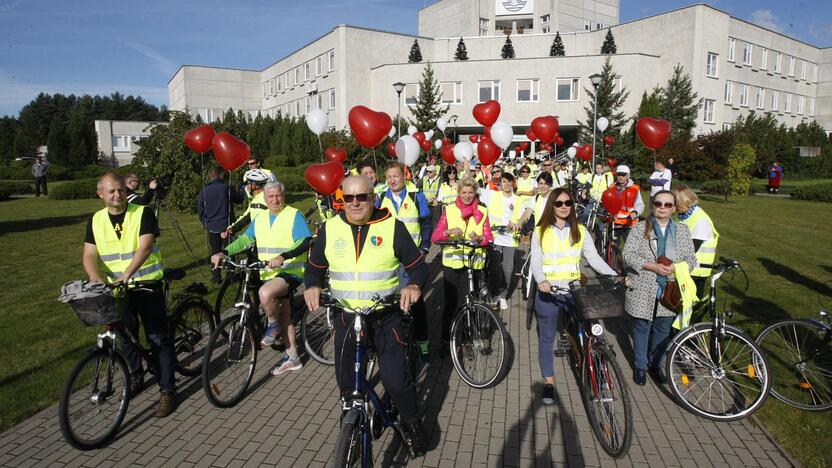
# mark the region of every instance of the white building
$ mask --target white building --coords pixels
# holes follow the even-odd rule
[[[139,148],[139,143],[148,137],[153,127],[157,125],[168,125],[167,122],[116,121],[110,120],[94,120],[94,126],[97,136],[99,154],[113,162],[115,166],[129,165]]]
[[[249,113],[301,117],[315,107],[328,111],[331,126],[345,129],[349,109],[358,104],[396,116],[399,104],[406,118],[418,94],[418,80],[427,61],[432,63],[444,98],[461,132],[482,132],[470,113],[474,104],[496,98],[502,106],[501,118],[513,125],[520,136],[534,117],[547,114],[559,115],[563,136],[571,143],[577,123],[586,117],[584,108],[592,106],[584,90],[591,87],[587,76],[599,72],[606,56],[598,55],[608,29],[612,29],[618,52],[611,57],[620,85],[631,91],[623,111],[629,115],[636,113],[643,92],[665,84],[678,62],[691,77],[694,89],[702,100],[695,132],[705,133],[731,125],[739,115],[752,111],[770,113],[789,126],[814,120],[832,131],[832,48],[822,49],[745,21],[706,5],[694,5],[618,25],[619,7],[618,0],[441,0],[419,11],[419,36],[341,25],[260,71],[222,69],[185,65],[181,67],[169,82],[170,109],[190,111],[208,121],[218,119],[229,107]],[[555,32],[560,31],[567,55],[563,57],[548,57]],[[507,32],[511,33],[516,58],[508,60],[499,57]],[[406,63],[414,39],[418,39],[424,63]],[[469,61],[455,61],[454,55],[461,35],[466,45]],[[392,85],[398,81],[407,85],[399,101]]]

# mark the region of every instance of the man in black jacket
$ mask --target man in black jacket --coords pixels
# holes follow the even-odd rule
[[[155,179],[150,181],[148,184],[148,189],[143,195],[139,195],[136,191],[139,187],[141,182],[137,174],[133,173],[129,173],[124,177],[124,181],[127,191],[127,202],[129,203],[148,206],[154,195],[157,187],[157,182]]]
[[[233,189],[223,181],[224,171],[218,167],[212,167],[209,172],[210,181],[201,191],[198,196],[198,212],[199,218],[207,233],[209,252],[209,257],[222,251],[225,240],[221,237],[233,216],[233,203],[243,203],[243,194]],[[213,281],[217,283],[221,282],[221,269],[212,269]]]

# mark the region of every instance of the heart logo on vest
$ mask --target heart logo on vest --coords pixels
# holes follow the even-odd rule
[[[402,209],[407,210],[409,206],[407,202],[406,202],[402,205]]]
[[[382,237],[380,236],[371,236],[370,241],[372,246],[376,247],[380,247],[382,245],[383,241]]]

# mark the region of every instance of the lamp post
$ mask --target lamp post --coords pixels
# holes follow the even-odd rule
[[[405,87],[405,83],[397,82],[392,85],[397,94],[398,107],[397,120],[397,138],[401,137],[401,127],[400,123],[401,119],[401,94]]]
[[[597,118],[597,100],[598,87],[601,81],[602,77],[600,74],[595,73],[595,74],[588,76],[594,89],[594,108],[592,126],[592,150],[592,165],[593,171],[595,166],[596,152],[596,140]]]

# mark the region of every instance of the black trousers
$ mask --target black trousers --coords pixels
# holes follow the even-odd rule
[[[124,326],[133,334],[135,338],[139,340],[139,316],[144,326],[146,338],[150,345],[156,381],[159,385],[160,389],[169,392],[175,392],[174,361],[173,349],[166,315],[164,294],[161,285],[150,288],[154,291],[134,291],[128,290],[127,295],[128,310],[123,319]],[[131,375],[141,371],[141,361],[138,351],[126,340],[120,340],[121,345],[130,366]]]
[[[221,238],[221,233],[214,233],[209,231],[207,232],[208,246],[208,252],[209,258],[213,255],[222,251],[223,247],[227,244],[226,240]],[[216,278],[221,278],[221,269],[212,269],[212,275]],[[209,263],[209,268],[213,268],[212,267]]]
[[[40,177],[35,177],[35,186],[36,196],[40,196],[42,190],[44,196],[48,195],[47,183],[46,176],[42,176]]]
[[[365,327],[362,339],[365,345],[374,347],[377,354],[382,383],[386,392],[390,394],[404,422],[408,424],[416,424],[419,418],[417,401],[418,397],[411,376],[407,373],[405,358],[405,344],[402,340],[401,325],[402,320],[401,311],[397,308],[365,317]],[[352,314],[341,313],[334,318],[335,342],[336,379],[342,396],[349,396],[354,390],[355,377],[354,372],[356,342],[353,328],[354,318]],[[365,361],[361,363],[361,374],[366,373],[366,354]]]
[[[469,286],[464,268],[455,269],[443,265],[443,275],[445,300],[442,325],[442,335],[443,341],[450,341],[450,328],[454,317],[459,307],[464,303],[468,290]],[[483,280],[483,270],[474,270],[474,288],[480,288]]]

